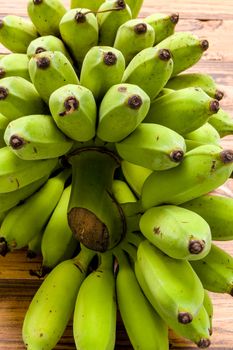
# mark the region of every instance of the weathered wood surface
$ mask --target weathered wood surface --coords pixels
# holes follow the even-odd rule
[[[220,105],[233,115],[233,37],[232,33],[233,23],[233,0],[192,0],[188,1],[182,0],[145,0],[140,16],[144,16],[156,12],[172,13],[177,12],[181,15],[177,30],[190,30],[196,33],[201,37],[209,40],[210,46],[203,58],[192,70],[209,73],[214,77],[226,95]],[[40,260],[30,261],[26,258],[25,251],[20,251],[9,255],[4,258],[0,257],[0,350],[23,350],[24,348],[21,338],[21,328],[25,312],[33,295],[41,282],[29,274],[29,269],[37,269],[40,265]],[[220,350],[233,350],[233,301],[231,296],[212,294],[215,308],[214,327],[211,349]],[[27,16],[26,11],[27,0],[0,0],[0,17],[9,14]],[[117,337],[116,350],[132,350],[119,317],[117,328]],[[64,335],[55,349],[66,350],[75,350],[72,334],[72,326],[71,321]],[[171,334],[172,349],[191,349],[196,348],[191,343],[183,340]],[[233,241],[218,244],[233,255]],[[7,52],[7,50],[0,46],[0,52]],[[68,8],[69,1],[64,1]]]

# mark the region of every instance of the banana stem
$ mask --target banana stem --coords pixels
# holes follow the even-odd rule
[[[99,259],[99,263],[98,270],[101,269],[105,269],[103,270],[109,269],[113,269],[113,255],[112,251],[108,252],[98,254]]]
[[[129,243],[123,243],[125,244],[121,244],[123,245],[121,246],[124,251],[129,254],[129,255],[133,260],[135,263],[137,259],[137,250],[134,246]]]
[[[144,239],[142,235],[139,235],[135,233],[129,232],[131,233],[127,233],[126,238],[128,242],[136,246],[137,248],[139,245]]]
[[[97,253],[93,251],[83,246],[82,245],[81,250],[77,256],[73,258],[74,263],[75,263],[82,272],[86,272],[89,265],[91,261],[96,254]]]

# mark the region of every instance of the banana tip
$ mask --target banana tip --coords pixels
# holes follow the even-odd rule
[[[178,321],[183,324],[187,324],[191,322],[192,322],[192,320],[193,318],[191,314],[187,312],[180,312],[178,315]]]
[[[181,162],[184,156],[184,152],[181,150],[174,150],[176,151],[172,151],[170,154],[170,159],[173,161],[179,163],[177,162]]]
[[[215,96],[215,100],[216,98],[219,102],[224,96],[224,92],[220,90],[216,90],[215,94],[214,98]]]
[[[17,135],[13,135],[10,137],[9,144],[12,148],[16,150],[22,148],[24,146],[25,142],[25,140],[19,136]]]
[[[6,73],[7,72],[3,69],[5,68],[0,68],[0,79],[3,78],[4,78],[4,77]]]
[[[50,59],[47,57],[39,57],[38,59],[37,57],[36,63],[38,68],[41,69],[45,69],[49,67],[50,65]]]
[[[147,32],[147,27],[146,23],[139,23],[135,25],[134,28],[134,32],[137,34],[143,34]]]
[[[225,164],[232,163],[233,161],[233,150],[224,150],[220,153],[220,157],[223,163]]]
[[[159,58],[164,61],[168,61],[171,57],[171,52],[167,49],[163,49],[159,50]]]
[[[78,23],[82,23],[86,22],[86,15],[83,13],[79,11],[79,12],[76,13],[75,18],[76,22]]]
[[[205,242],[202,240],[191,240],[189,243],[189,252],[192,254],[198,254],[202,252],[205,247]]]
[[[208,339],[202,339],[198,342],[197,346],[200,348],[206,348],[210,346],[211,345],[211,341]]]
[[[6,99],[9,93],[8,89],[4,88],[6,87],[1,86],[0,89],[0,100],[2,100]]]
[[[33,0],[33,3],[36,5],[38,5],[42,3],[44,1],[42,0]]]
[[[7,243],[4,237],[0,237],[0,254],[1,256],[5,256],[8,252],[9,251]]]
[[[117,57],[114,53],[109,51],[110,52],[105,53],[104,56],[103,60],[106,65],[108,66],[115,65],[117,61]]]
[[[220,107],[219,102],[217,99],[214,99],[210,101],[210,103],[209,108],[210,106],[210,110],[212,113],[216,113],[218,112]]]
[[[171,14],[170,19],[173,24],[177,24],[179,20],[179,14],[177,13],[173,13],[175,14]]]
[[[205,40],[201,40],[200,43],[202,50],[205,51],[209,48],[209,44],[208,40],[204,39]]]

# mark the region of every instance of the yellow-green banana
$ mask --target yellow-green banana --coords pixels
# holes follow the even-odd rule
[[[188,149],[191,149],[200,146],[204,144],[209,144],[220,145],[220,136],[216,129],[209,123],[207,122],[197,129],[185,135],[184,134],[185,142],[186,144]]]
[[[40,160],[36,160],[30,161],[23,160],[18,157],[6,146],[0,149],[0,157],[1,161],[0,174],[0,193],[4,193],[14,191],[19,189],[35,181],[40,179],[49,174],[50,174],[57,164],[57,159]]]
[[[100,6],[96,15],[99,27],[99,45],[109,46],[113,46],[118,28],[124,23],[132,18],[132,16],[130,8],[124,0],[107,0]]]
[[[1,234],[2,249],[5,241],[5,249],[10,251],[27,246],[30,241],[39,234],[47,222],[54,209],[56,206],[63,191],[64,184],[70,174],[69,168],[68,170],[63,171],[56,176],[49,179],[40,189],[18,206],[10,210],[4,220],[1,226]]]
[[[122,79],[125,67],[125,62],[123,54],[118,50],[114,48],[107,46],[95,46],[90,49],[86,55],[84,59],[81,71],[80,80],[80,84],[92,91],[95,99],[100,101],[108,90],[114,85],[120,83]]]
[[[41,246],[43,234],[44,233],[43,228],[40,233],[35,236],[28,244],[27,251],[27,255],[26,253],[27,258],[32,259],[36,258],[39,254],[40,257],[41,253]]]
[[[209,330],[209,334],[212,335],[213,329],[213,324],[212,326],[213,320],[214,306],[210,295],[208,291],[206,290],[204,290],[204,299],[203,304],[206,310],[209,317],[210,326]]]
[[[231,135],[233,132],[233,120],[229,113],[224,110],[225,109],[220,108],[218,112],[210,117],[208,121],[218,132],[221,138],[228,135]]]
[[[71,52],[73,57],[77,63],[80,71],[83,59],[91,47],[98,45],[98,38],[99,32],[98,23],[96,17],[89,9],[85,8],[76,8],[68,11],[62,18],[59,26],[60,30],[61,36],[64,42],[68,47]]]
[[[197,129],[207,122],[211,115],[218,112],[219,108],[219,102],[210,97],[200,88],[189,87],[187,88],[171,92],[160,97],[151,103],[150,109],[144,121],[143,122],[160,124],[172,129],[182,135],[186,135],[188,133]]]
[[[0,113],[0,148],[5,147],[6,145],[4,140],[4,136],[5,130],[9,122],[9,120],[4,116]]]
[[[143,120],[145,118],[150,106],[150,97],[139,87],[136,85],[123,83],[121,84],[113,85],[106,93],[101,102],[99,109],[99,119],[97,129],[97,136],[104,141],[113,142],[118,142],[122,140],[137,128],[137,127]]]
[[[203,258],[209,253],[211,246],[211,232],[208,223],[199,215],[187,209],[171,205],[162,205],[164,206],[153,207],[147,210],[142,216],[139,223],[141,232],[148,240],[170,257],[177,259],[182,259],[195,260]]]
[[[122,52],[125,58],[126,65],[131,61],[134,56],[142,50],[148,47],[152,47],[154,42],[155,33],[153,27],[147,23],[144,19],[133,19],[127,21],[119,27],[116,36],[114,43],[114,47]]]
[[[93,256],[93,252],[81,251],[77,257],[71,260],[66,260],[55,267],[46,278],[34,296],[31,302],[24,319],[22,334],[24,343],[28,350],[52,350],[60,339],[72,315],[74,309],[78,291],[86,275],[87,268]]]
[[[71,9],[82,8],[86,8],[92,10],[90,11],[96,12],[101,5],[105,0],[71,0]]]
[[[45,51],[38,54],[32,57],[29,62],[29,73],[32,81],[35,87],[43,100],[47,103],[49,102],[50,95],[56,90],[61,87],[68,84],[79,84],[79,80],[73,67],[67,57],[61,52],[57,51],[53,52],[49,51]]]
[[[208,255],[202,259],[197,261],[192,261],[191,264],[193,268],[199,277],[205,289],[217,293],[227,293],[233,296],[233,257],[225,251],[216,245],[212,243],[211,249]]]
[[[174,63],[172,77],[192,66],[200,60],[203,54],[208,48],[209,44],[207,40],[202,40],[196,35],[191,32],[184,32],[180,31],[182,32],[177,32],[171,35],[155,46],[159,49],[164,48],[170,49]]]
[[[13,53],[6,55],[1,59],[0,64],[0,79],[11,76],[18,76],[30,81],[30,78],[28,70],[28,66],[29,60],[26,54],[16,53]]]
[[[172,130],[161,125],[141,123],[132,133],[120,142],[116,143],[116,148],[118,153],[124,160],[154,170],[166,170],[177,166],[182,162],[186,149],[185,141],[182,136]]]
[[[172,14],[156,13],[145,17],[145,21],[151,25],[154,29],[155,33],[155,37],[154,44],[155,45],[174,33],[175,27],[179,20],[179,14],[175,13]]]
[[[83,86],[79,85],[68,84],[54,91],[50,97],[49,102],[49,106],[54,120],[59,129],[66,135],[72,139],[76,141],[82,142],[91,140],[95,135],[97,110],[95,100],[91,91]]]
[[[135,196],[134,195],[127,184],[127,183],[121,180],[115,179],[114,181],[113,179],[112,188],[113,194],[117,201],[122,204],[130,202],[135,202],[136,200]]]
[[[181,204],[205,194],[223,184],[230,176],[233,166],[233,154],[232,150],[223,150],[219,147],[214,145],[202,145],[186,153],[182,163],[177,167],[173,169],[169,169],[162,172],[154,171],[146,180],[143,186],[141,201],[142,208],[146,209],[161,204]]]
[[[66,12],[66,10],[61,0],[29,0],[27,8],[28,14],[40,35],[43,36],[48,35],[52,35],[59,36],[59,23],[61,19]]]
[[[116,317],[117,313],[115,289],[115,279],[113,269],[113,260],[112,253],[100,254],[100,263],[97,269],[89,274],[83,282],[79,290],[75,307],[73,319],[73,331],[76,347],[77,349],[94,350],[112,350],[115,348],[116,326]]]
[[[203,73],[183,73],[170,79],[167,84],[166,87],[176,90],[185,89],[183,88],[192,87],[198,87],[202,89],[204,91],[211,97],[215,99],[220,100],[223,98],[223,92],[218,89],[215,81],[211,75]]]
[[[173,64],[172,57],[170,51],[165,48],[159,50],[155,47],[149,47],[139,52],[131,61],[128,65],[124,73],[122,81],[126,83],[129,83],[137,85],[143,89],[150,97],[151,101],[155,99],[155,98],[166,84],[172,73],[173,68]]]
[[[74,238],[71,230],[68,224],[67,216],[67,212],[68,206],[71,190],[71,184],[63,192],[44,230],[41,247],[42,254],[43,260],[42,265],[45,270],[54,268],[57,264],[64,260],[72,258],[73,255],[78,245],[78,241]]]
[[[11,51],[15,53],[26,53],[27,48],[31,41],[35,39],[38,35],[37,31],[33,24],[29,21],[21,17],[13,15],[8,15],[0,20],[0,40],[1,44]]]
[[[142,6],[143,2],[143,0],[126,0],[126,2],[129,6],[131,10],[132,14],[132,18],[137,18],[138,15]]]
[[[13,120],[26,115],[42,113],[42,115],[45,111],[45,106],[43,101],[40,97],[38,93],[32,83],[21,77],[11,76],[12,77],[7,77],[0,80],[0,109],[2,114],[9,120]]]
[[[26,160],[32,160],[56,158],[63,155],[69,151],[73,145],[73,141],[65,136],[57,127],[53,119],[50,115],[31,115],[19,118],[10,122],[5,130],[4,139],[6,143],[19,158]]]

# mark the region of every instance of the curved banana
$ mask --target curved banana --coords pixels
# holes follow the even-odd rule
[[[0,64],[0,79],[11,76],[18,76],[30,81],[30,78],[28,70],[28,66],[29,60],[26,54],[16,53],[13,53],[6,55],[1,59]]]
[[[24,319],[22,334],[23,336],[23,340],[28,350],[52,350],[60,339],[64,331],[73,312],[79,288],[85,277],[87,268],[94,254],[94,252],[85,251],[81,251],[77,257],[71,260],[66,260],[55,267],[45,279],[33,298]]]
[[[116,179],[114,181],[113,179],[112,188],[113,194],[117,201],[122,204],[130,202],[135,202],[136,200],[135,196],[134,195],[127,184],[124,181]]]
[[[28,244],[27,251],[27,255],[26,253],[27,258],[32,259],[36,258],[38,255],[41,256],[41,246],[43,234],[44,233],[43,228],[40,233],[33,238]]]
[[[221,138],[228,135],[231,135],[233,132],[233,120],[232,118],[224,109],[220,108],[218,112],[210,117],[208,121],[218,132]]]
[[[98,11],[98,10],[101,5],[105,0],[94,0],[96,1],[90,0],[71,0],[71,4],[70,8],[72,9],[81,8],[85,8],[89,9],[94,12]]]
[[[220,145],[220,136],[216,129],[209,123],[207,122],[197,129],[189,133],[184,136],[186,145],[189,150],[204,144],[209,144]]]
[[[113,350],[115,346],[116,324],[116,316],[117,312],[115,290],[115,279],[113,269],[113,260],[112,253],[100,254],[100,263],[97,269],[89,274],[83,282],[79,290],[76,302],[73,319],[73,331],[76,347],[77,349],[94,350]]]
[[[138,15],[142,6],[143,2],[143,0],[126,0],[126,2],[129,6],[131,10],[132,14],[132,18],[137,18]]]
[[[153,27],[155,32],[155,36],[154,45],[158,44],[160,42],[174,33],[175,29],[175,27],[177,24],[179,20],[179,14],[175,13],[169,14],[159,13],[155,13],[146,17],[145,16],[145,21],[151,25]]]
[[[212,322],[213,324],[213,318],[214,306],[210,295],[208,291],[206,290],[204,290],[204,299],[203,304],[209,317],[210,326],[209,330],[209,334],[212,335],[213,331],[213,327]]]
[[[158,171],[154,171],[146,180],[142,189],[141,204],[142,208],[146,209],[161,204],[174,204],[178,205],[198,197],[211,191],[221,185],[230,177],[233,167],[233,154],[232,150],[223,150],[219,147],[214,145],[202,145],[186,153],[182,163],[177,167],[173,169],[169,169],[162,172]]]

